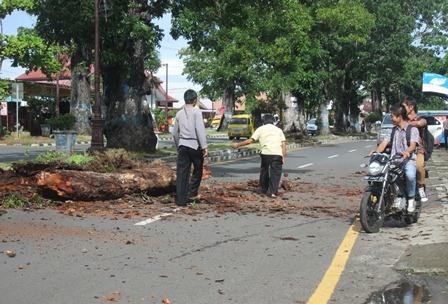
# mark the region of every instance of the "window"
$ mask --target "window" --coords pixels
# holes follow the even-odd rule
[[[243,125],[247,124],[247,118],[231,118],[230,122],[228,123],[231,124],[245,124]]]

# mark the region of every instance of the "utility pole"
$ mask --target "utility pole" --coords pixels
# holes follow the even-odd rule
[[[94,116],[92,120],[92,137],[90,151],[104,151],[103,130],[103,121],[101,118],[100,91],[100,80],[99,47],[99,0],[95,0],[95,7],[94,11],[95,15],[95,50],[94,83],[95,96],[94,112]]]
[[[165,118],[166,124],[165,133],[169,133],[168,116],[168,63],[164,64],[162,64],[162,66],[166,66],[166,74],[165,93]]]

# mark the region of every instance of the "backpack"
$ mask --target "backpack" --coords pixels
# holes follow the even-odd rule
[[[434,147],[435,140],[433,135],[429,132],[427,125],[422,132],[421,137],[422,137],[423,147],[425,151],[424,156],[424,160],[427,161],[430,159],[433,151]]]
[[[432,154],[434,147],[434,141],[435,143],[434,137],[429,131],[427,127],[427,125],[422,132],[419,131],[419,133],[422,138],[423,147],[425,152],[424,155],[424,161],[428,161],[430,158]],[[406,138],[407,144],[409,147],[410,143],[411,131],[412,127],[408,127],[406,130]],[[391,136],[391,140],[388,145],[387,148],[389,149],[389,153],[392,146],[392,144],[394,137],[395,131],[397,128],[395,125],[392,130]]]
[[[390,137],[390,141],[387,146],[386,149],[387,152],[385,152],[389,154],[391,153],[392,145],[394,139],[395,131],[397,130],[397,126],[394,126],[392,129],[392,131]],[[409,148],[410,144],[411,132],[412,127],[408,127],[411,125],[408,125],[407,129],[406,127],[406,139],[407,145]]]

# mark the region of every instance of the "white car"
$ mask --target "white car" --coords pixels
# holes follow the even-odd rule
[[[428,131],[436,138],[440,136],[443,130],[442,126],[442,122],[436,117],[432,115],[421,115],[419,116],[423,118],[427,121]],[[393,126],[390,114],[386,114],[384,117],[381,127],[378,133],[377,134],[377,142],[378,146],[383,140],[388,131],[390,133]]]
[[[318,130],[317,123],[316,125],[317,118],[311,118],[307,124],[306,129],[307,127],[307,132],[312,135],[316,135]]]

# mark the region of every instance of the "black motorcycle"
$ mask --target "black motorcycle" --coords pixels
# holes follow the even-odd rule
[[[404,168],[406,161],[403,161],[401,155],[396,155],[392,157],[385,153],[375,153],[371,156],[369,165],[363,165],[368,168],[369,175],[365,177],[369,185],[365,188],[360,207],[360,219],[363,229],[368,233],[375,233],[379,231],[387,217],[391,217],[397,220],[403,220],[408,224],[416,223],[420,215],[422,207],[419,197],[415,196],[415,211],[410,213],[407,210],[408,201],[406,187],[405,173]]]

